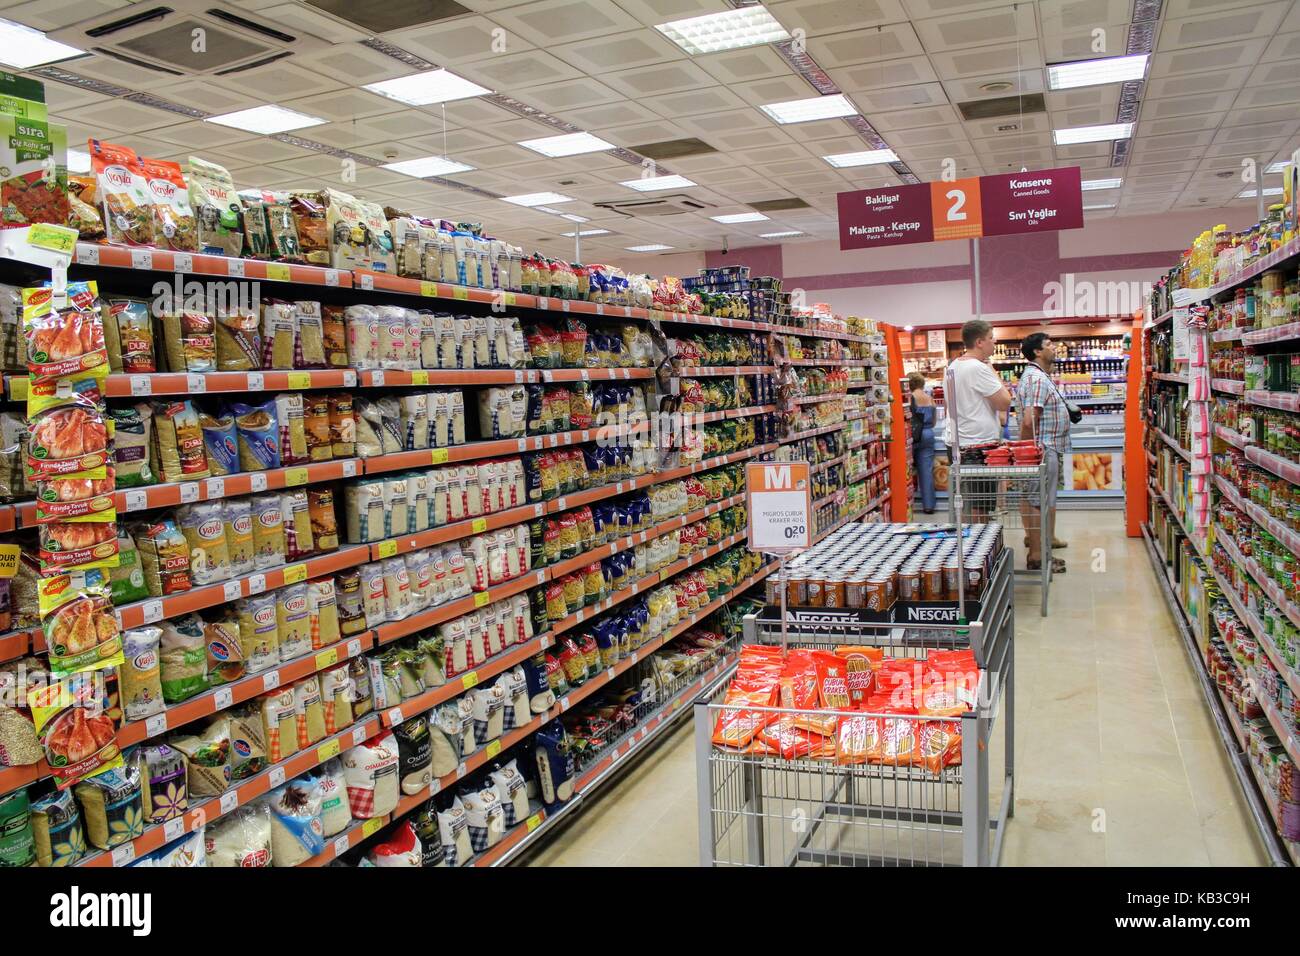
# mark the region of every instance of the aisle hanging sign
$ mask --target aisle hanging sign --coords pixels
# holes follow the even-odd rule
[[[768,462],[746,464],[746,487],[749,522],[748,545],[751,551],[781,554],[809,547],[811,543],[812,498],[809,463],[805,462]]]
[[[1081,228],[1084,224],[1080,168],[1074,166],[846,192],[837,194],[841,251],[891,245]]]

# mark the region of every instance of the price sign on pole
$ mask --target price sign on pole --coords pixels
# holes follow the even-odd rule
[[[782,554],[809,547],[811,543],[812,496],[809,464],[804,462],[749,463],[746,468],[746,490],[750,521],[748,545],[751,550],[777,554]]]

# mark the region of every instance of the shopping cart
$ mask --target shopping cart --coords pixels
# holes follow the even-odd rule
[[[972,649],[982,671],[976,708],[958,717],[962,742],[960,763],[934,771],[923,766],[841,762],[850,758],[832,735],[820,756],[784,757],[716,747],[712,737],[719,717],[727,713],[734,721],[737,708],[723,706],[726,684],[694,703],[701,866],[823,865],[865,866],[916,865],[996,866],[1013,806],[1014,698],[1014,608],[1010,552],[997,562],[976,622],[919,628],[887,624],[787,621],[787,639],[791,645],[827,649],[848,644],[878,646],[891,656],[923,658],[930,649]],[[780,644],[783,638],[777,614],[746,617],[746,642]],[[746,707],[744,712],[794,720],[835,720],[847,714],[834,711],[796,711],[770,707]],[[924,717],[892,716],[900,736],[920,734]],[[993,733],[999,719],[1005,734]]]

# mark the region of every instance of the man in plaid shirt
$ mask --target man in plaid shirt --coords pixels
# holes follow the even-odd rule
[[[1033,439],[1044,449],[1045,479],[1048,484],[1045,520],[1053,548],[1064,547],[1065,543],[1055,539],[1056,497],[1063,465],[1063,455],[1068,449],[1071,424],[1067,404],[1051,377],[1055,359],[1054,345],[1046,333],[1038,332],[1025,337],[1020,348],[1028,363],[1022,373],[1017,388],[1017,410],[1022,439]],[[1040,570],[1042,558],[1038,510],[1031,502],[1022,504],[1028,554],[1027,567],[1032,570]],[[1066,569],[1064,560],[1052,558],[1052,573],[1063,573]]]

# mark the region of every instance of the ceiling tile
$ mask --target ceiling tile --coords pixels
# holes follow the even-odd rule
[[[746,106],[745,101],[724,86],[716,86],[712,88],[659,96],[649,98],[644,102],[666,119],[676,119],[699,114],[715,114],[722,111],[738,109]]]
[[[1225,41],[1269,38],[1276,32],[1284,15],[1290,8],[1290,2],[1276,2],[1249,6],[1235,6],[1231,9],[1223,9],[1223,3],[1215,4],[1211,11],[1200,15],[1179,19],[1166,14],[1161,27],[1158,49],[1161,53],[1194,47],[1221,43]]]
[[[522,35],[535,39],[541,45],[546,46],[592,38],[634,29],[642,25],[613,2],[597,2],[593,0],[543,0],[493,13],[492,19]]]
[[[606,36],[547,48],[551,53],[580,70],[597,77],[605,70],[626,69],[683,58],[684,51],[655,30],[642,28],[634,31]]]
[[[848,29],[902,21],[907,17],[898,0],[776,0],[767,4],[768,11],[789,31],[802,30],[807,37],[839,33]]]
[[[1004,43],[1018,38],[1023,46],[1031,46],[1037,53],[1037,29],[1032,6],[1025,4],[975,11],[963,14],[948,14],[938,18],[913,21],[913,26],[926,51],[932,55],[936,53]]]
[[[727,84],[742,83],[789,73],[790,67],[772,46],[766,45],[695,56],[691,60],[711,75]]]
[[[535,47],[519,32],[511,30],[483,16],[463,16],[390,33],[384,37],[387,41],[442,66],[467,63],[531,50]]]
[[[925,52],[910,23],[903,22],[872,29],[851,31],[825,37],[810,37],[807,42],[807,51],[823,70],[908,56],[920,56]]]
[[[935,82],[938,77],[926,56],[914,56],[828,70],[828,74],[841,90],[848,93],[878,89],[887,87]]]
[[[644,97],[712,87],[716,82],[709,74],[688,61],[683,60],[640,68],[602,74],[601,80],[625,95],[628,99],[639,99]]]

